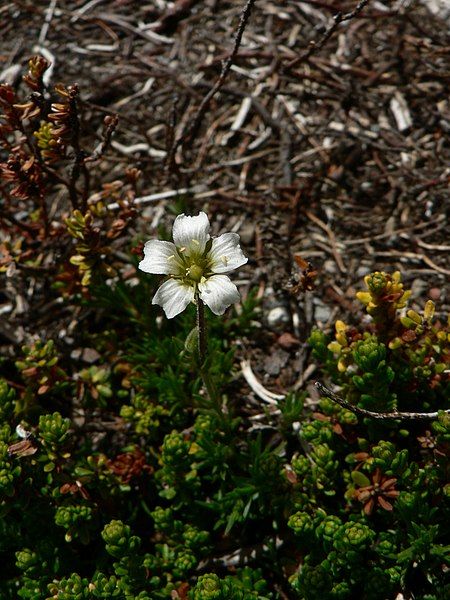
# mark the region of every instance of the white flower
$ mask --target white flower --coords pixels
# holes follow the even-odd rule
[[[139,264],[139,269],[147,273],[168,275],[169,279],[161,285],[151,303],[160,305],[168,318],[173,318],[184,310],[190,302],[195,302],[197,295],[216,315],[222,315],[229,306],[239,300],[240,296],[236,287],[225,274],[247,263],[248,259],[244,256],[239,245],[239,235],[235,233],[226,233],[216,238],[211,238],[209,234],[210,225],[207,215],[201,211],[198,216],[179,215],[175,220],[173,227],[173,235],[174,243],[156,240],[151,240],[146,243],[144,249],[144,258]]]

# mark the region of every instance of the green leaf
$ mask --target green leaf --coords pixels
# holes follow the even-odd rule
[[[198,338],[199,336],[198,331],[198,327],[194,327],[189,333],[187,337],[186,338],[184,346],[185,351],[190,354],[194,353],[197,349],[198,343]]]
[[[360,471],[355,470],[351,472],[351,477],[354,483],[360,487],[366,487],[371,485],[371,483],[367,476],[365,475]]]

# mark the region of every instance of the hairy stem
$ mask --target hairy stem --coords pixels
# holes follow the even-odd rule
[[[196,302],[197,308],[197,317],[198,339],[198,348],[200,364],[200,368],[202,369],[205,361],[206,355],[206,329],[204,307],[204,303],[197,294]]]
[[[200,374],[207,392],[208,397],[211,402],[211,407],[219,418],[223,425],[224,429],[228,429],[228,419],[222,408],[222,399],[213,380],[210,375],[206,363],[207,338],[206,334],[205,311],[204,304],[197,293],[196,299],[197,313],[198,345],[199,363]]]

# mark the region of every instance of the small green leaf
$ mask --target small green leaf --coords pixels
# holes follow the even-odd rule
[[[113,394],[111,389],[106,385],[100,384],[102,385],[97,385],[97,389],[100,395],[106,398],[111,398]]]
[[[357,470],[351,472],[351,477],[354,483],[360,487],[366,487],[371,485],[371,483],[367,476],[362,473],[361,471],[355,471]]]
[[[196,351],[198,344],[198,327],[194,327],[189,333],[187,337],[186,338],[184,346],[186,353],[187,351],[190,355]]]
[[[76,475],[76,476],[81,477],[85,476],[89,476],[93,474],[93,471],[89,469],[82,467],[75,467],[74,471]]]

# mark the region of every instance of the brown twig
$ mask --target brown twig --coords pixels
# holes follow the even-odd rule
[[[117,113],[112,115],[108,115],[104,120],[104,129],[102,142],[99,148],[86,158],[84,162],[89,163],[94,162],[102,158],[110,146],[112,137],[117,127],[119,120]]]
[[[315,52],[321,49],[331,37],[337,29],[340,23],[357,17],[359,14],[369,2],[371,0],[360,0],[353,11],[343,14],[339,12],[336,13],[333,18],[333,23],[327,28],[322,37],[318,42],[312,41],[310,43],[308,49],[299,56],[289,62],[285,67],[287,71],[305,61]]]
[[[332,400],[344,408],[362,416],[382,420],[427,420],[436,419],[438,416],[438,412],[425,413],[411,412],[401,412],[395,411],[388,413],[380,413],[363,409],[352,404],[337,395],[321,383],[317,381],[315,385],[322,395]],[[445,410],[442,412],[449,414],[450,410]]]
[[[38,147],[34,144],[30,135],[20,118],[19,118],[17,123],[19,131],[25,136],[25,141],[29,149],[43,170],[45,165]],[[39,187],[39,191],[36,196],[40,206],[42,219],[43,220],[44,230],[47,236],[49,229],[50,225],[48,217],[48,212],[46,202],[45,194],[42,183]]]
[[[191,127],[186,130],[183,134],[176,139],[168,154],[167,165],[172,169],[175,156],[178,149],[184,142],[193,140],[196,135],[202,119],[210,102],[213,97],[221,88],[230,70],[239,50],[243,34],[249,20],[251,12],[256,0],[248,0],[242,12],[239,25],[236,34],[233,50],[226,61],[224,61],[220,75],[217,81],[203,99],[193,120]]]
[[[324,230],[327,234],[330,241],[332,253],[338,266],[341,273],[346,273],[347,271],[337,247],[336,237],[330,227],[317,217],[310,211],[305,211],[305,213],[311,221],[315,223]]]

